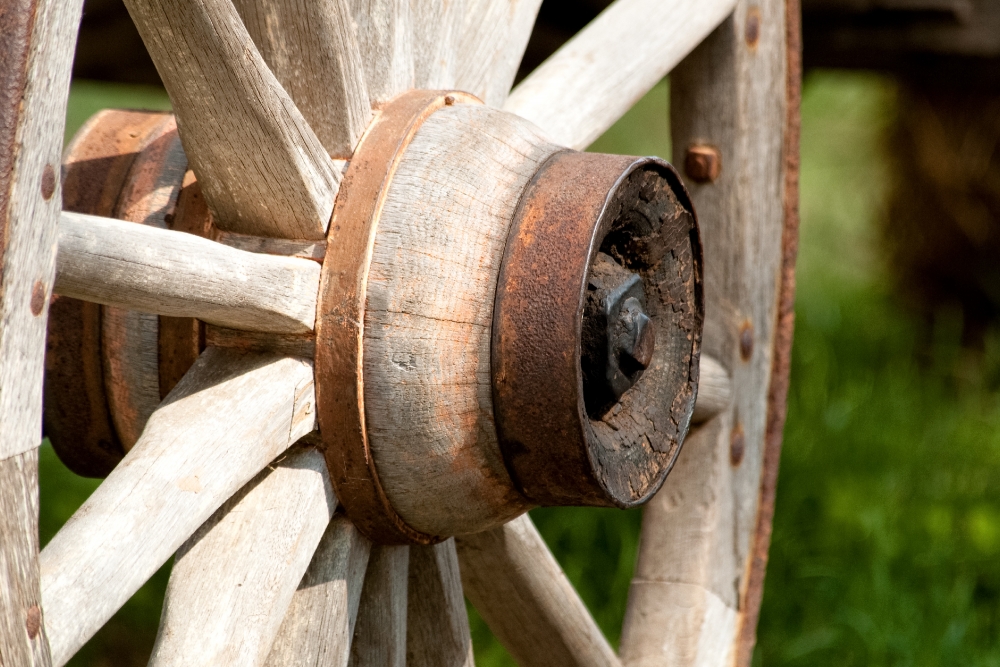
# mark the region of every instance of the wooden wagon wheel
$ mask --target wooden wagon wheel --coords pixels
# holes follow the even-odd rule
[[[749,664],[766,560],[787,381],[795,241],[797,118],[797,6],[780,0],[619,0],[507,95],[540,0],[323,0],[126,0],[170,94],[176,117],[109,113],[93,118],[70,149],[63,178],[58,165],[72,49],[83,0],[3,0],[0,10],[0,254],[0,665],[61,665],[172,555],[177,553],[151,664],[472,664],[463,590],[521,665]],[[668,480],[648,505],[619,655],[615,656],[524,512],[535,504],[631,505],[647,501],[664,481],[692,419],[696,422]],[[671,167],[657,160],[577,154],[671,69],[674,163],[683,164],[691,199]],[[46,318],[54,291],[45,420],[61,457],[77,471],[109,476],[39,556],[37,532],[37,449],[41,431]],[[699,247],[693,201],[704,247],[704,340]],[[701,344],[701,394],[694,404]]]

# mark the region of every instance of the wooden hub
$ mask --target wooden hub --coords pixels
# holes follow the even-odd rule
[[[661,485],[686,434],[694,408],[704,307],[701,289],[701,248],[691,203],[672,166],[654,159],[580,153],[554,145],[530,122],[455,91],[410,91],[381,106],[354,153],[340,187],[326,243],[241,236],[216,230],[177,139],[172,116],[105,111],[85,126],[68,155],[66,208],[190,232],[255,252],[292,254],[322,262],[314,334],[278,335],[221,329],[194,320],[152,316],[58,298],[52,310],[46,392],[46,427],[58,454],[78,473],[105,476],[135,441],[150,413],[206,345],[315,357],[316,410],[327,467],[340,504],[356,526],[376,543],[430,543],[499,526],[536,505],[596,505],[630,507],[647,500]]]

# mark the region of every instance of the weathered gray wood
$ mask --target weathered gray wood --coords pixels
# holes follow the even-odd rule
[[[267,667],[347,667],[350,655],[351,640],[355,630],[364,579],[372,545],[344,515],[338,514],[332,519],[292,600],[266,662]]]
[[[48,303],[53,279],[58,216],[61,209],[60,158],[71,65],[83,0],[11,0],[3,4],[0,44],[0,537],[0,665],[47,666],[51,661],[39,603],[38,544],[37,449],[41,441],[42,391]]]
[[[474,663],[473,650],[454,538],[432,546],[411,546],[410,553],[407,628],[407,667],[472,667]]]
[[[410,8],[411,0],[348,0],[357,28],[357,34],[370,102],[375,107],[391,99],[400,93],[414,87],[413,30]]]
[[[42,593],[54,664],[63,665],[179,547],[223,503],[286,448],[315,427],[312,364],[306,360],[208,348],[150,418],[140,440],[40,554]]]
[[[151,667],[176,665],[259,666],[265,662],[286,611],[336,507],[336,503],[323,455],[313,447],[292,451],[273,463],[224,504],[177,551],[165,597],[159,631],[150,662]]]
[[[736,0],[618,0],[540,66],[515,88],[504,105],[504,109],[520,115],[541,127],[556,142],[577,149],[585,148],[613,124],[695,47],[733,10]]]
[[[231,0],[127,0],[126,4],[171,98],[186,152],[220,228],[249,234],[304,239],[323,239],[341,176],[326,150],[259,53]]]
[[[483,617],[495,635],[521,667],[547,667],[553,665],[584,667],[617,667],[620,662],[528,516],[524,515],[503,526],[481,533],[456,537],[456,544],[465,594]]]
[[[349,158],[371,116],[371,111],[359,44],[347,0],[322,0],[307,2],[292,0],[235,0],[235,4],[254,42],[271,70],[295,103],[328,152],[334,157]]]
[[[464,21],[465,2],[453,0],[409,0],[412,31],[412,47],[414,74],[414,88],[427,89],[447,89],[455,86],[458,45]]]
[[[368,279],[364,334],[365,409],[373,459],[392,506],[412,527],[433,535],[463,534],[505,522],[529,508],[525,500],[515,490],[504,465],[492,425],[492,393],[489,360],[495,284],[510,222],[524,187],[540,165],[557,147],[547,143],[533,126],[516,117],[481,105],[458,104],[441,108],[424,123],[402,159],[389,186],[376,237]]]
[[[41,601],[37,558],[39,549],[38,526],[38,450],[32,449],[0,461],[0,534],[4,537],[0,548],[0,651],[0,665],[51,665],[48,641],[42,621]]]
[[[472,93],[491,106],[501,107],[508,96],[526,47],[542,0],[468,0],[465,4],[464,26],[459,40],[456,61],[456,88]]]
[[[731,372],[731,405],[690,436],[663,488],[645,508],[639,555],[623,630],[620,655],[627,666],[750,664],[772,509],[776,456],[764,475],[765,442],[780,443],[790,330],[790,281],[794,258],[794,229],[785,229],[785,197],[794,196],[794,187],[787,184],[788,118],[795,113],[787,104],[786,5],[782,0],[740,1],[734,13],[672,73],[671,112],[675,163],[682,164],[687,146],[703,142],[719,148],[724,168],[716,182],[689,185],[701,226],[705,260],[706,323],[703,350]]]
[[[710,356],[702,354],[700,358],[700,373],[697,398],[692,418],[692,424],[698,424],[703,423],[729,407],[732,401],[732,382],[728,372],[720,363]]]
[[[357,620],[351,647],[349,664],[353,667],[406,667],[408,562],[409,558],[409,546],[378,546],[372,547],[364,582]]]
[[[303,333],[313,330],[320,271],[319,263],[299,258],[265,255],[239,250],[186,233],[154,228],[108,218],[64,212],[60,220],[57,270],[55,290],[58,294],[143,312],[179,317],[194,317],[225,327],[280,333]]]

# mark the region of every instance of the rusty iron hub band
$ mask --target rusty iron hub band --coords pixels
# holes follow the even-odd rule
[[[93,117],[79,132],[67,151],[63,181],[63,206],[65,210],[109,217],[142,218],[146,196],[158,188],[177,187],[180,192],[164,222],[173,229],[206,236],[210,227],[210,216],[192,176],[180,183],[183,166],[169,159],[181,151],[174,118],[167,113],[115,110],[105,110]],[[55,295],[49,312],[44,393],[44,432],[63,463],[77,474],[89,477],[104,477],[116,466],[132,443],[125,441],[119,433],[113,416],[128,409],[115,403],[108,386],[107,368],[109,356],[115,356],[114,341],[107,340],[105,325],[105,306]],[[203,345],[199,322],[190,318],[159,317],[159,387],[163,398],[192,364]],[[129,388],[114,387],[119,394]]]
[[[441,106],[462,103],[481,103],[477,98],[464,92],[414,90],[403,94],[386,104],[370,125],[355,152],[340,187],[328,235],[327,249],[322,271],[316,322],[316,355],[315,359],[317,415],[330,476],[338,499],[352,522],[369,538],[380,544],[434,544],[445,537],[429,535],[410,527],[393,509],[378,478],[365,427],[363,363],[363,341],[367,279],[380,212],[397,164],[422,123]]]
[[[675,170],[662,160],[563,151],[552,156],[539,170],[524,192],[508,236],[496,294],[492,338],[492,374],[495,420],[505,464],[522,494],[540,505],[588,505],[630,507],[644,502],[659,488],[675,459],[688,428],[696,394],[701,331],[704,318],[700,240],[691,202]],[[635,317],[648,317],[654,330],[633,343],[630,354],[641,358],[642,370],[636,369],[615,394],[610,410],[601,400],[593,401],[604,414],[588,415],[585,397],[592,392],[581,361],[588,298],[603,287],[602,276],[611,276]],[[632,294],[628,271],[641,276],[642,292]],[[616,265],[610,269],[591,266],[597,261]]]

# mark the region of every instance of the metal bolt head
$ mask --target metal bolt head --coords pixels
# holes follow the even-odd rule
[[[712,183],[721,175],[722,161],[720,150],[712,145],[696,145],[689,146],[686,152],[684,166],[686,175],[693,181],[697,183]]]
[[[604,414],[634,385],[651,362],[655,346],[655,330],[645,308],[645,294],[640,276],[624,268],[608,255],[600,253],[591,265],[581,347],[584,378],[584,401],[589,415],[596,417]]]

